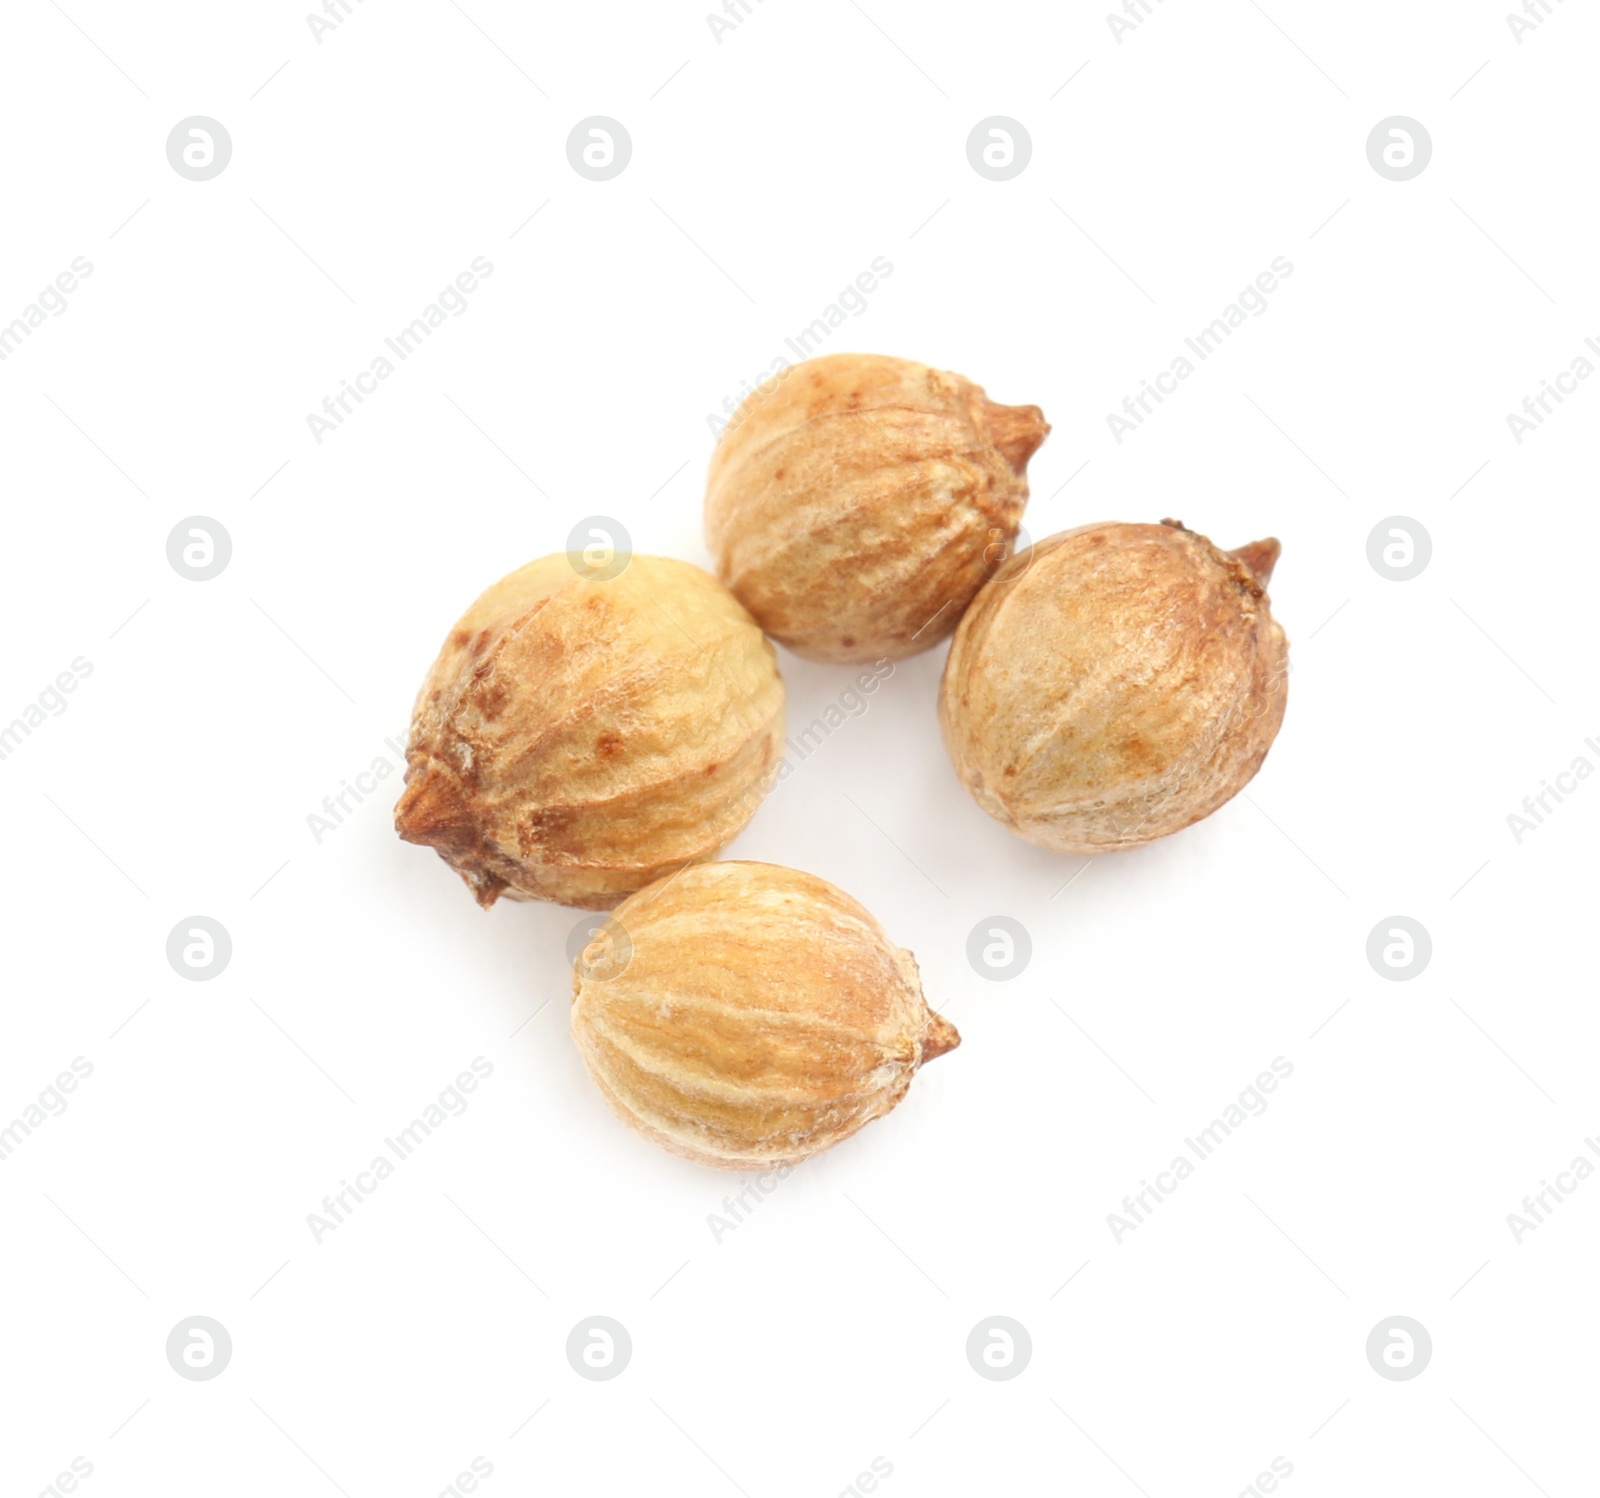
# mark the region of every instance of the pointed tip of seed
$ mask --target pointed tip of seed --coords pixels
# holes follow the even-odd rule
[[[957,1048],[961,1042],[961,1037],[953,1025],[936,1012],[930,1011],[929,1025],[923,1039],[919,1064],[924,1064]]]
[[[1262,584],[1266,584],[1270,579],[1281,552],[1281,544],[1276,538],[1270,537],[1233,550],[1230,554],[1244,563]]]
[[[435,849],[463,878],[477,903],[484,909],[492,907],[508,887],[505,881],[480,866],[482,848],[479,833],[454,777],[431,763],[412,775],[395,809],[395,829],[403,840]]]
[[[1027,464],[1051,430],[1038,405],[1008,406],[986,400],[985,416],[991,440],[1013,470],[1020,475],[1025,472]]]
[[[476,835],[470,816],[453,779],[433,766],[427,766],[409,781],[395,810],[395,827],[402,840],[433,847],[443,852],[462,851],[474,844]]]

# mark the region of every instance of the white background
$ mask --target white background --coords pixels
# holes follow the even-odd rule
[[[436,1495],[481,1456],[497,1490],[833,1496],[881,1456],[891,1493],[1241,1494],[1279,1456],[1292,1495],[1593,1493],[1598,1185],[1588,1181],[1518,1245],[1505,1217],[1600,1134],[1592,968],[1594,780],[1517,843],[1506,818],[1600,734],[1591,649],[1596,381],[1518,445],[1504,418],[1600,335],[1594,287],[1595,12],[1567,3],[1517,44],[1499,4],[1168,0],[1118,43],[1098,6],[766,0],[718,43],[696,3],[528,8],[497,0],[366,0],[318,44],[296,4],[6,4],[0,319],[10,320],[79,255],[94,271],[0,367],[6,534],[0,721],[10,721],[80,655],[93,672],[0,766],[7,930],[0,1124],[81,1055],[94,1073],[0,1165],[4,1487],[34,1495],[82,1457],[90,1493]],[[318,845],[306,817],[403,735],[414,690],[449,625],[479,590],[600,512],[624,523],[638,550],[706,561],[698,514],[714,414],[878,255],[894,270],[830,345],[918,357],[1044,409],[1055,430],[1032,464],[1028,532],[1174,515],[1228,547],[1274,533],[1285,548],[1271,591],[1295,665],[1286,725],[1248,794],[1175,839],[1083,866],[1017,841],[966,799],[945,760],[933,711],[944,647],[909,662],[771,797],[730,852],[812,870],[858,896],[921,964],[928,996],[964,1033],[893,1115],[795,1173],[718,1243],[707,1220],[742,1182],[662,1155],[610,1117],[566,1034],[568,909],[505,904],[484,915],[442,861],[392,834],[393,778]],[[1120,446],[1105,419],[1279,255],[1295,267],[1268,305]],[[494,271],[424,347],[319,446],[305,419],[480,254]],[[345,1224],[316,1243],[306,1218],[478,1055],[493,1075]],[[1106,1219],[1278,1055],[1294,1074],[1144,1225],[1117,1244]],[[630,1329],[634,1360],[614,1382],[584,1382],[565,1361],[568,1329],[597,1313]],[[163,1355],[174,1322],[201,1313],[230,1330],[232,1363],[212,1382],[180,1380]],[[963,1352],[974,1323],[1003,1313],[1030,1329],[1033,1361],[1014,1381],[980,1380]],[[214,982],[186,983],[165,960],[167,932],[194,913],[223,922],[235,950]],[[1433,1361],[1409,1383],[1380,1379],[1363,1353],[1370,1328],[1399,1313],[1430,1329]],[[566,161],[567,132],[594,113],[624,122],[634,157],[612,182],[584,181]],[[1367,164],[1368,131],[1394,113],[1420,119],[1434,141],[1428,170],[1396,184]],[[167,132],[194,113],[220,119],[234,142],[228,169],[197,184],[168,166]],[[1034,154],[1020,177],[993,184],[967,164],[967,132],[997,113],[1025,124]],[[1367,933],[1396,913],[1428,928],[1434,956],[1417,979],[1388,983],[1366,961]],[[1365,555],[1371,528],[1396,513],[1422,522],[1434,556],[1413,582],[1380,578]],[[968,966],[968,931],[1001,913],[1032,933],[1029,969],[999,984]],[[167,564],[168,531],[198,513],[232,535],[227,571],[195,584]],[[849,675],[780,654],[794,733],[837,698]]]

